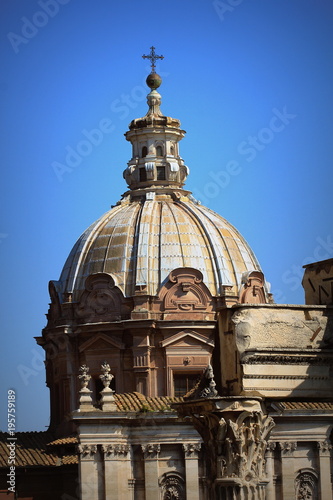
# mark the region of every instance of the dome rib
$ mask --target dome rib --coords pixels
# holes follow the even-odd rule
[[[79,278],[79,271],[83,268],[84,258],[88,255],[90,247],[94,242],[94,236],[98,234],[100,227],[106,224],[110,218],[115,215],[116,209],[114,209],[104,214],[95,222],[89,226],[89,227],[80,237],[70,253],[60,277],[60,281],[64,282],[62,291],[65,292],[73,293],[77,287],[77,281],[82,279],[82,274]],[[65,273],[68,274],[64,280],[63,276]],[[65,272],[68,267],[67,273]]]
[[[222,284],[231,284],[230,276],[224,276],[228,274],[223,261],[223,255],[220,249],[220,242],[218,242],[209,225],[205,224],[192,207],[190,207],[188,203],[180,202],[185,209],[189,212],[191,218],[195,218],[199,221],[201,229],[206,238],[209,243],[207,246],[212,256],[213,274],[219,278],[215,281],[214,285],[218,294],[221,292],[220,288]],[[207,219],[204,212],[200,211],[200,215],[205,217]],[[215,224],[214,227],[216,229]],[[222,237],[223,243],[224,241]]]
[[[123,209],[116,218],[114,227],[110,226],[112,231],[108,243],[108,249],[103,267],[104,271],[114,275],[117,279],[118,285],[124,293],[129,287],[132,292],[133,276],[133,269],[130,268],[133,260],[133,245],[135,241],[133,234],[134,229],[137,225],[137,220],[139,205],[137,202],[123,207]],[[121,248],[122,252],[117,258],[115,250],[115,240],[120,240],[116,246]],[[113,262],[118,260],[119,262],[118,269],[114,269]]]
[[[240,255],[241,255],[243,262],[246,266],[246,271],[261,270],[259,263],[255,255],[252,250],[249,246],[246,241],[235,227],[223,218],[211,210],[205,207],[205,213],[198,207],[200,211],[214,226],[218,232],[225,245],[225,249],[229,256],[229,260],[233,268],[234,275],[237,281],[237,285],[240,286],[241,284],[241,277],[239,271],[237,271],[235,263],[235,259],[232,255],[230,246],[227,244],[226,239],[221,230],[221,229],[215,221],[217,219],[224,221],[226,226],[228,226],[235,234],[238,238],[232,237],[232,240],[235,244]],[[251,257],[251,260],[247,258],[249,253]],[[246,252],[245,249],[245,244],[246,246]]]
[[[177,233],[179,244],[180,255],[182,260],[182,265],[178,267],[186,267],[185,263],[185,259],[183,249],[181,233],[179,229],[179,225],[177,224],[177,220],[174,211],[174,207],[177,205],[169,205],[170,212],[172,215]]]

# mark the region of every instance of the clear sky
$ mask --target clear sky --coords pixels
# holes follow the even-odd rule
[[[166,58],[156,66],[164,81],[160,88],[163,114],[179,118],[187,133],[180,146],[180,152],[191,172],[186,185],[198,199],[233,223],[247,240],[257,256],[278,303],[304,303],[301,281],[303,263],[333,257],[332,198],[332,172],[333,4],[331,0],[174,0],[164,1],[140,0],[3,0],[0,5],[0,18],[2,69],[0,77],[2,170],[0,231],[2,338],[0,428],[6,431],[6,392],[11,387],[17,391],[18,407],[17,430],[44,430],[49,422],[49,409],[42,350],[32,338],[41,334],[48,306],[48,281],[58,279],[65,260],[76,239],[90,224],[119,200],[126,187],[122,175],[132,151],[124,136],[131,119],[145,115],[147,89],[144,83],[150,65],[140,57],[153,45]]]

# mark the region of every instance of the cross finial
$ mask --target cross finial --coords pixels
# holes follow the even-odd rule
[[[157,59],[164,59],[164,56],[162,55],[160,56],[155,54],[155,47],[153,46],[149,49],[151,49],[151,51],[149,55],[143,55],[142,58],[147,59],[148,59],[151,61],[151,65],[152,69],[151,73],[155,73],[155,63]]]

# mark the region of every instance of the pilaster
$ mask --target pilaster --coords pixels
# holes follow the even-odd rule
[[[102,452],[104,453],[105,483],[105,498],[108,500],[128,500],[130,495],[129,484],[131,477],[130,459],[129,458],[130,446],[125,444],[109,444],[107,445],[102,445]]]
[[[201,448],[201,443],[187,443],[183,445],[183,449],[185,456],[185,463],[186,485],[186,498],[193,500],[199,500],[199,475],[198,458],[198,454]]]
[[[78,445],[78,450],[80,455],[79,470],[80,483],[81,493],[81,500],[100,500],[99,492],[100,488],[99,479],[99,465],[98,456],[97,445],[93,444]]]
[[[282,499],[287,500],[291,499],[295,497],[295,481],[294,458],[294,452],[297,448],[297,443],[289,441],[280,441],[279,445],[281,452],[282,474]]]
[[[331,455],[332,445],[327,441],[329,440],[325,440],[317,443],[319,459],[320,475],[319,474],[320,497],[321,500],[332,500],[332,494],[331,471]]]
[[[146,444],[141,446],[144,456],[145,482],[145,491],[146,495],[145,500],[155,500],[159,498],[159,485],[158,480],[159,476],[158,459],[160,451],[160,444]]]

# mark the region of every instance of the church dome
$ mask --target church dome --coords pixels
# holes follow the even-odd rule
[[[78,301],[85,286],[85,281],[91,274],[104,273],[110,274],[125,297],[132,297],[139,288],[147,295],[156,296],[172,271],[178,268],[191,268],[202,272],[203,281],[213,296],[219,296],[227,286],[236,296],[240,290],[244,276],[253,271],[260,271],[260,266],[249,245],[233,226],[219,215],[196,202],[189,191],[182,189],[189,170],[179,155],[178,143],[185,136],[185,131],[181,129],[179,120],[164,116],[160,108],[161,96],[156,90],[156,85],[151,85],[151,90],[147,97],[149,109],[144,117],[132,120],[124,137],[132,144],[132,157],[123,174],[129,188],[119,203],[88,228],[76,242],[66,262],[59,281],[55,285],[62,302],[69,294],[74,302]],[[155,72],[150,77],[156,78]]]
[[[258,262],[246,241],[232,225],[213,211],[195,203],[187,195],[174,200],[172,196],[161,195],[152,200],[130,201],[122,202],[105,214],[84,232],[73,247],[62,272],[59,285],[62,293],[72,293],[74,302],[84,289],[85,280],[91,274],[101,272],[111,274],[117,285],[126,296],[133,296],[137,286],[145,286],[148,295],[156,295],[172,270],[178,268],[190,267],[201,271],[204,282],[213,296],[220,295],[223,285],[234,286],[238,291],[244,273],[259,269]]]

